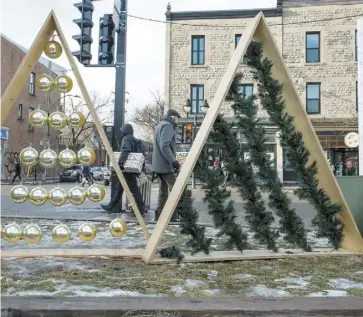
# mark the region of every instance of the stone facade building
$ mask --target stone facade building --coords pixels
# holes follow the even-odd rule
[[[8,179],[14,167],[14,163],[20,152],[31,143],[33,147],[39,151],[43,150],[45,145],[44,143],[48,143],[50,148],[58,152],[59,148],[59,142],[58,138],[59,132],[50,128],[34,128],[29,123],[29,113],[40,106],[41,109],[52,112],[58,110],[60,105],[61,94],[57,92],[52,91],[50,101],[51,107],[49,110],[45,104],[45,94],[35,88],[35,79],[42,74],[46,73],[51,75],[54,78],[64,73],[66,69],[43,57],[41,57],[30,74],[29,79],[1,127],[1,173],[2,179]],[[3,94],[23,59],[28,50],[1,34],[1,96]],[[56,176],[58,172],[57,169],[49,169],[47,172],[48,176]],[[30,172],[30,176],[35,176],[36,169],[33,167]]]
[[[337,175],[349,175],[358,173],[358,149],[348,149],[344,143],[344,135],[348,132],[357,132],[357,77],[357,20],[363,13],[363,0],[277,0],[276,8],[265,9],[185,12],[173,12],[169,6],[165,16],[169,22],[166,27],[166,49],[165,94],[167,106],[179,109],[183,116],[183,107],[189,97],[192,104],[192,114],[182,120],[185,123],[193,120],[197,111],[197,126],[203,119],[200,109],[204,99],[211,101],[215,93],[241,35],[248,24],[262,10],[267,20],[277,44],[288,67],[297,89],[300,94],[328,158],[334,166]],[[268,116],[261,110],[259,115],[268,132],[269,147],[279,175],[285,183],[294,182],[294,173],[291,169],[278,140],[276,128],[270,124]],[[241,85],[241,92],[248,95],[257,91],[257,83],[253,81],[247,66],[242,61],[239,69],[244,75]],[[228,119],[233,120],[234,114],[229,104],[225,102],[221,111]],[[210,144],[208,149],[211,161],[219,154],[217,148]],[[241,142],[244,143],[243,132],[237,131]],[[187,148],[188,144],[180,147]]]

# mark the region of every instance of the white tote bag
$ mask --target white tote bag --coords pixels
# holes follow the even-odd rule
[[[123,172],[126,173],[132,173],[141,174],[143,165],[145,160],[144,155],[141,153],[130,153],[127,158],[126,162],[124,164],[124,168]],[[120,156],[120,152],[114,152],[115,158],[118,162]],[[110,169],[114,170],[114,169],[111,162],[110,163]]]

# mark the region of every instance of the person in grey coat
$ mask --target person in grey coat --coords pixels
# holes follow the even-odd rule
[[[180,117],[179,113],[173,109],[169,109],[166,114],[163,120],[159,123],[155,129],[153,144],[152,167],[153,172],[158,175],[159,183],[159,194],[157,206],[155,213],[155,221],[157,221],[164,206],[171,190],[176,180],[175,173],[179,171],[180,165],[176,158],[176,151],[175,128]],[[173,221],[177,220],[178,214],[176,210],[172,218]]]
[[[138,140],[133,136],[134,131],[132,125],[128,124],[124,124],[121,128],[121,152],[118,163],[122,171],[124,168],[124,164],[128,157],[129,153],[137,153],[139,149],[138,148]],[[124,177],[134,198],[139,210],[143,216],[145,212],[145,205],[137,183],[137,174],[133,173],[123,173]],[[113,209],[122,198],[123,190],[122,185],[118,181],[115,192],[109,204],[107,205],[100,205],[104,210],[111,213]]]

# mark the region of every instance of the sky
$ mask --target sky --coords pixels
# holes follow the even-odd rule
[[[126,107],[128,114],[132,113],[132,109],[152,101],[151,92],[157,90],[164,93],[165,47],[165,24],[140,20],[128,17],[126,85],[128,103]],[[27,48],[31,45],[49,13],[53,9],[72,51],[79,49],[79,45],[72,37],[80,32],[78,27],[72,20],[80,17],[80,12],[72,4],[79,1],[73,0],[0,0],[0,31],[13,41]],[[242,0],[171,0],[172,11],[223,10],[234,9],[267,8],[276,6],[276,0],[256,0],[252,1]],[[98,92],[102,95],[108,95],[114,91],[115,79],[115,70],[111,68],[84,68],[82,64],[78,64],[84,81],[88,90]],[[128,13],[132,15],[165,21],[165,13],[168,0],[128,0]],[[94,2],[95,10],[93,14],[93,20],[95,24],[92,35],[94,42],[92,46],[93,63],[97,63],[98,47],[98,20],[104,14],[113,12],[113,5],[115,0],[104,0]],[[69,69],[68,63],[64,55],[53,61]],[[72,90],[73,95],[77,93],[77,87]]]

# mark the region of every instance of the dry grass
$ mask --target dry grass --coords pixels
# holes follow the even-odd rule
[[[3,263],[1,288],[3,293],[11,287],[16,291],[54,291],[58,285],[53,285],[52,280],[63,280],[69,285],[85,285],[90,286],[89,292],[104,288],[119,289],[138,292],[146,294],[160,294],[172,296],[171,287],[177,285],[184,285],[186,279],[202,280],[208,284],[204,287],[187,289],[185,296],[193,296],[204,295],[203,290],[208,289],[220,289],[224,291],[218,296],[238,296],[246,294],[246,288],[262,284],[269,288],[284,289],[288,283],[275,280],[291,275],[296,276],[312,276],[309,285],[306,289],[288,289],[291,294],[299,296],[331,288],[328,283],[331,278],[344,278],[363,283],[363,274],[357,275],[357,271],[362,270],[363,264],[363,256],[345,256],[343,257],[328,257],[294,258],[275,260],[245,261],[236,262],[188,264],[148,265],[138,261],[123,262],[95,260],[64,260],[64,266],[55,265],[53,269],[48,267],[39,273],[39,264],[37,264],[38,274],[20,274],[16,272],[13,260],[8,260]],[[252,274],[251,278],[241,280],[232,278],[233,274]],[[363,296],[363,289],[350,289],[349,294],[357,296]],[[212,280],[208,280],[208,275],[212,270],[218,271],[217,276]],[[86,269],[67,267],[67,262],[88,268]],[[72,295],[70,291],[58,294],[58,296]],[[27,267],[32,269],[31,260],[27,260]],[[15,263],[21,266],[23,260],[19,260]],[[100,270],[90,272],[89,269],[95,269]]]

